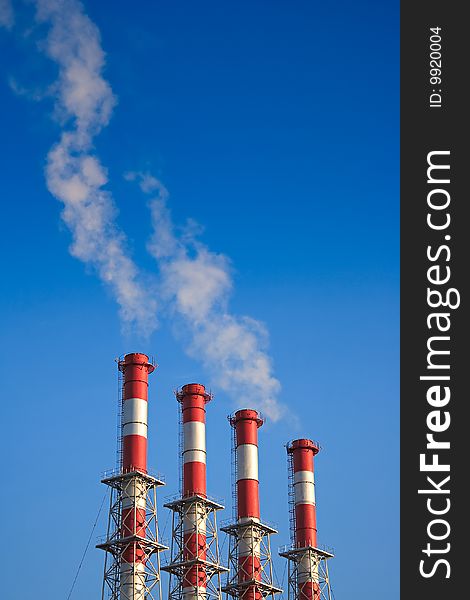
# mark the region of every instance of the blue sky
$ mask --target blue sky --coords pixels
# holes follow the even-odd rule
[[[107,63],[103,73],[118,100],[108,124],[94,137],[91,151],[108,171],[107,189],[117,209],[116,224],[127,235],[127,252],[143,274],[159,282],[161,275],[145,245],[153,232],[147,197],[123,175],[128,172],[151,173],[169,190],[167,205],[177,232],[189,217],[205,228],[199,238],[211,254],[230,258],[222,266],[233,287],[224,297],[231,315],[246,315],[266,325],[270,346],[261,350],[272,362],[272,374],[282,385],[276,401],[288,410],[284,418],[267,423],[260,433],[261,514],[280,528],[273,548],[288,542],[287,487],[284,442],[300,435],[318,439],[323,448],[316,462],[319,542],[336,550],[330,569],[335,597],[390,600],[398,596],[398,222],[398,2],[347,2],[142,2],[137,10],[122,0],[84,3],[86,13],[99,29]],[[147,338],[120,321],[114,293],[96,275],[94,267],[70,255],[71,232],[61,218],[62,205],[48,192],[45,171],[47,154],[70,124],[56,118],[52,84],[57,78],[57,66],[43,53],[48,24],[34,24],[33,6],[16,1],[14,26],[0,29],[0,99],[3,292],[1,299],[4,433],[0,442],[9,475],[1,501],[4,516],[13,504],[15,517],[5,522],[2,564],[16,574],[23,559],[35,575],[13,588],[7,600],[20,600],[34,594],[54,600],[66,597],[105,489],[99,483],[101,471],[114,465],[117,380],[114,356],[134,350],[155,354],[159,367],[150,379],[150,464],[168,479],[160,498],[177,491],[177,412],[173,389],[196,380],[211,386],[216,398],[208,408],[208,491],[230,503],[230,431],[225,415],[246,404],[252,390],[231,381],[231,392],[216,384],[221,373],[206,363],[201,347],[188,356],[188,331],[174,313],[171,299],[157,311],[160,327]],[[103,555],[91,547],[72,598],[99,597]],[[278,558],[274,565],[281,580],[285,564]],[[167,521],[166,509],[160,510],[161,529]],[[95,534],[105,533],[102,518]]]

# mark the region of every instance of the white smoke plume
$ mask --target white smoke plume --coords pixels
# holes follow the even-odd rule
[[[116,209],[110,193],[103,188],[107,182],[107,172],[93,152],[93,139],[108,123],[117,100],[102,73],[105,65],[105,56],[101,47],[99,31],[84,12],[81,3],[76,0],[36,0],[36,21],[50,25],[49,32],[43,46],[45,53],[58,65],[59,73],[54,86],[55,111],[63,126],[60,139],[48,154],[46,173],[48,189],[64,206],[62,217],[72,233],[73,241],[70,250],[72,255],[95,268],[100,278],[110,288],[120,307],[120,315],[125,324],[134,323],[141,333],[150,334],[156,327],[156,303],[154,298],[140,282],[138,268],[127,252],[125,235],[115,225]]]
[[[280,382],[274,377],[271,360],[266,351],[268,336],[264,327],[259,321],[245,316],[241,317],[229,313],[228,303],[233,286],[230,263],[226,256],[212,252],[194,236],[199,232],[193,224],[177,237],[167,204],[168,194],[164,186],[149,174],[129,173],[126,179],[138,179],[142,191],[153,195],[149,203],[154,233],[148,245],[149,252],[156,258],[160,273],[163,297],[183,321],[186,329],[190,335],[190,344],[185,346],[189,354],[203,363],[211,375],[216,386],[231,395],[239,402],[241,397],[246,406],[258,408],[272,421],[278,421],[285,413],[285,407],[277,399],[280,389]]]
[[[75,257],[94,267],[100,277],[111,289],[120,307],[120,314],[124,324],[132,324],[148,335],[157,327],[155,294],[141,284],[141,273],[127,251],[125,235],[116,225],[116,208],[109,192],[105,188],[108,174],[93,150],[94,137],[109,123],[116,99],[103,74],[105,56],[101,47],[99,31],[84,12],[82,4],[77,0],[36,0],[36,21],[49,26],[47,38],[42,45],[43,51],[58,65],[58,79],[51,88],[55,98],[55,113],[62,126],[61,137],[50,151],[47,158],[46,177],[49,190],[64,206],[62,217],[72,233],[73,241],[70,250]],[[273,375],[272,363],[267,351],[268,335],[263,325],[255,319],[231,314],[228,305],[233,286],[230,261],[223,255],[212,252],[196,238],[200,230],[194,222],[189,222],[183,233],[176,234],[167,204],[168,192],[158,180],[147,174],[129,173],[126,178],[137,180],[143,192],[153,195],[149,205],[154,232],[147,248],[156,260],[160,276],[159,306],[165,306],[183,325],[190,341],[184,344],[186,351],[205,366],[217,387],[245,405],[261,409],[273,422],[278,420],[287,412],[278,399],[281,384]],[[8,6],[5,0],[0,0],[2,22],[11,27],[14,18],[3,7]]]
[[[3,27],[7,29],[11,29],[14,24],[14,14],[12,6],[10,0],[0,0],[0,27]]]

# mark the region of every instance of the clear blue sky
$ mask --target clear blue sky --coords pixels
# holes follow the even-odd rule
[[[214,251],[230,256],[235,272],[231,310],[264,322],[270,333],[270,354],[282,389],[280,398],[299,419],[297,429],[289,420],[268,424],[260,431],[260,467],[262,516],[280,527],[273,548],[288,542],[287,486],[284,442],[300,435],[319,439],[323,449],[316,461],[319,542],[335,548],[336,557],[330,566],[335,599],[392,600],[398,596],[398,338],[399,334],[398,73],[399,57],[398,2],[340,1],[334,3],[262,1],[244,2],[142,2],[131,6],[122,0],[96,2],[85,0],[86,11],[100,30],[107,58],[106,77],[118,99],[111,122],[96,139],[96,150],[107,169],[122,228],[127,232],[135,259],[149,271],[155,267],[144,247],[151,230],[144,198],[122,177],[125,171],[153,171],[171,192],[169,203],[176,223],[192,217],[206,228],[201,239]],[[0,444],[5,467],[2,491],[3,538],[0,563],[13,574],[7,600],[33,597],[65,600],[104,492],[99,482],[101,470],[114,466],[117,394],[115,356],[134,350],[155,354],[160,368],[151,376],[150,465],[167,476],[160,498],[177,492],[177,409],[172,390],[190,381],[211,382],[200,361],[188,358],[165,318],[150,339],[122,332],[114,299],[90,269],[69,254],[70,234],[60,217],[61,206],[46,189],[44,170],[46,154],[61,134],[49,99],[33,102],[29,97],[54,81],[55,67],[35,47],[42,30],[31,30],[31,8],[16,2],[16,24],[11,31],[0,29],[0,109],[2,294],[0,299],[3,431]],[[225,418],[237,406],[221,390],[213,389],[216,397],[208,409],[209,492],[230,502],[230,430]],[[72,598],[100,598],[103,555],[91,547]],[[276,570],[281,580],[285,562],[276,557]],[[167,521],[166,509],[160,509],[161,529]],[[95,535],[105,532],[102,518]],[[19,85],[30,90],[18,95]]]

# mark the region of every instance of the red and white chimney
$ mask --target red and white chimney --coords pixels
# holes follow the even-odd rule
[[[287,452],[292,456],[293,478],[293,487],[295,510],[295,524],[294,539],[296,548],[317,547],[317,531],[314,474],[314,457],[320,449],[317,443],[308,439],[297,439],[287,444]],[[303,555],[298,564],[297,571],[298,600],[320,600],[320,592],[318,572],[318,565],[314,558],[314,554],[308,552]]]
[[[129,353],[117,364],[123,375],[122,410],[122,473],[141,472],[147,474],[147,452],[148,376],[156,367],[150,363],[147,355],[139,353]],[[122,552],[120,571],[120,600],[144,600],[145,588],[145,557],[143,551],[136,542],[130,542]],[[131,477],[127,481],[122,496],[122,538],[133,536],[145,538],[146,502],[146,492],[139,480]]]
[[[249,524],[254,521],[260,522],[260,514],[258,464],[258,428],[262,426],[263,421],[257,411],[250,409],[243,409],[236,412],[230,421],[235,430],[237,505],[237,524],[247,523],[247,529],[240,529],[240,536],[238,556],[238,582],[261,581],[261,537]],[[260,600],[262,595],[258,587],[254,585],[246,588],[239,596],[244,600]]]
[[[194,383],[185,385],[177,395],[177,399],[181,403],[183,430],[183,475],[182,492],[183,498],[189,498],[195,496],[206,498],[206,403],[211,400],[211,396],[207,393],[203,385]],[[192,561],[196,559],[205,562],[207,553],[206,542],[206,525],[207,513],[202,503],[196,502],[191,505],[183,520],[184,561]],[[201,562],[197,562],[188,568],[184,573],[182,588],[183,600],[202,600],[206,598],[207,578],[205,567]]]

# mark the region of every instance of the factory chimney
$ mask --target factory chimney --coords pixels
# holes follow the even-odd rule
[[[106,551],[102,595],[102,599],[107,598],[114,600],[143,600],[150,597],[155,598],[160,585],[160,571],[159,552],[167,548],[158,542],[158,525],[156,507],[156,488],[164,483],[148,473],[147,454],[148,375],[154,371],[155,365],[146,354],[132,353],[117,361],[120,375],[120,387],[119,406],[120,422],[119,459],[116,471],[107,474],[101,481],[110,487],[110,503],[107,535],[104,541],[96,546]]]
[[[328,571],[327,560],[333,557],[332,553],[317,548],[317,532],[314,469],[314,458],[320,450],[319,444],[309,439],[298,439],[286,444],[288,459],[290,508],[291,516],[291,546],[282,549],[280,555],[288,559],[289,565],[289,600],[316,600],[331,599],[331,591]]]
[[[181,496],[164,505],[173,511],[171,551],[170,562],[162,568],[170,574],[169,589],[169,600],[221,600],[221,585],[220,576],[226,569],[220,565],[217,532],[216,513],[225,507],[207,497],[206,484],[206,405],[212,398],[203,385],[194,383],[186,385],[175,395],[181,407],[180,420],[182,443],[180,454],[182,465]]]
[[[224,591],[235,598],[246,600],[259,600],[264,597],[271,596],[282,591],[273,585],[273,576],[270,545],[270,536],[278,531],[260,521],[259,483],[258,474],[258,430],[263,424],[263,420],[256,410],[242,409],[230,416],[229,421],[233,429],[233,446],[235,485],[236,521],[222,528],[230,537],[229,554],[228,562],[230,570]]]

